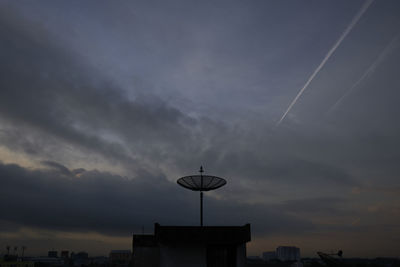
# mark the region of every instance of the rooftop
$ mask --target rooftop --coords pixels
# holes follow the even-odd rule
[[[250,229],[250,223],[243,226],[162,226],[156,222],[155,226],[154,235],[134,235],[134,245],[139,246],[148,246],[146,247],[154,246],[158,243],[195,243],[220,244],[239,244],[248,242],[251,240]]]

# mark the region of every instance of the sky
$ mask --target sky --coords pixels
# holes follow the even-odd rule
[[[22,1],[1,0],[0,5],[0,216],[0,254],[6,252],[5,246],[27,246],[26,255],[43,255],[49,250],[88,251],[90,255],[105,255],[112,249],[130,249],[132,233],[152,233],[156,222],[162,225],[199,225],[199,195],[176,185],[177,178],[197,173],[202,164],[206,174],[225,177],[227,185],[215,191],[204,193],[204,225],[251,225],[252,241],[247,245],[248,255],[258,255],[282,245],[300,246],[302,256],[316,257],[316,251],[332,252],[342,249],[345,257],[399,257],[398,244],[400,240],[400,126],[398,118],[400,114],[400,2],[396,0],[250,1],[223,0],[213,1],[172,0],[164,1]]]

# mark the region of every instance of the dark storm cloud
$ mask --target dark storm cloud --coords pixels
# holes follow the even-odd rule
[[[285,201],[282,205],[283,209],[291,212],[300,213],[304,212],[310,214],[310,213],[316,215],[316,214],[333,215],[337,215],[341,214],[342,215],[346,214],[347,215],[351,214],[351,211],[347,211],[342,207],[348,204],[348,199],[341,198],[335,197],[337,198],[331,197],[322,197],[320,198],[314,198],[296,199]]]
[[[72,175],[72,172],[67,168],[61,164],[57,163],[58,162],[48,161],[42,161],[41,163],[46,166],[47,166],[56,170],[61,174],[69,176]],[[85,169],[81,170],[84,171],[84,170]]]
[[[131,100],[119,89],[101,78],[86,75],[89,71],[74,59],[75,55],[53,43],[42,39],[45,34],[41,25],[18,25],[25,20],[12,17],[13,13],[3,16],[0,31],[4,38],[1,43],[2,58],[1,73],[0,111],[3,118],[12,123],[19,129],[26,127],[36,129],[47,135],[54,136],[66,142],[87,148],[107,156],[111,156],[126,163],[134,160],[122,145],[105,140],[100,134],[110,131],[119,138],[141,144],[152,142],[152,146],[146,148],[150,149],[158,144],[164,144],[172,143],[179,145],[177,141],[186,138],[190,138],[190,132],[185,129],[184,123],[192,123],[192,121],[175,108],[169,107],[162,101],[156,97],[146,96]],[[18,142],[9,142],[11,146]]]
[[[19,231],[17,230],[21,227],[13,222],[0,220],[0,229],[2,229],[2,232],[12,232]]]
[[[219,162],[217,162],[227,167],[231,165],[235,166],[235,170],[248,177],[253,177],[257,179],[268,179],[282,182],[295,181],[307,183],[319,183],[341,185],[354,185],[355,183],[351,177],[342,169],[322,162],[292,158],[263,159],[259,154],[250,153],[249,151],[237,151],[229,154]]]
[[[4,17],[1,30],[7,38],[1,44],[5,52],[2,71],[1,116],[14,124],[14,128],[3,132],[5,144],[9,146],[22,146],[24,150],[36,151],[46,146],[46,136],[41,142],[35,138],[30,142],[24,142],[24,133],[33,134],[30,128],[38,130],[44,134],[58,138],[63,142],[83,147],[107,157],[127,164],[131,164],[142,157],[148,157],[152,160],[166,160],[179,166],[192,166],[205,161],[213,169],[218,169],[223,173],[233,175],[229,171],[231,165],[236,165],[235,172],[245,176],[250,179],[270,179],[298,181],[318,181],[350,184],[351,179],[344,171],[327,163],[297,158],[272,158],[265,154],[263,150],[249,149],[249,146],[259,147],[258,142],[231,128],[206,118],[200,119],[193,119],[185,115],[177,109],[169,106],[160,99],[150,96],[130,100],[123,91],[101,78],[94,81],[87,66],[78,64],[73,53],[60,47],[55,41],[38,40],[36,36],[47,36],[40,24],[17,26],[25,21],[12,13]],[[103,137],[102,133],[113,135],[123,143],[110,142]],[[212,148],[205,150],[200,147],[205,143],[213,144]],[[280,148],[275,145],[274,150],[287,150],[285,146]],[[235,143],[235,147],[230,147],[230,143]],[[36,146],[31,142],[40,142]],[[132,151],[137,152],[132,157]]]
[[[272,131],[256,125],[252,125],[251,133],[225,125],[207,118],[193,119],[165,103],[162,99],[149,95],[131,99],[116,85],[100,77],[96,71],[75,59],[77,55],[61,46],[55,37],[45,31],[41,24],[22,25],[25,20],[11,13],[4,17],[0,29],[7,37],[1,44],[4,52],[2,66],[1,116],[14,126],[3,132],[4,145],[37,153],[49,146],[49,139],[54,138],[62,143],[84,148],[88,151],[100,154],[111,162],[121,162],[130,168],[149,169],[156,168],[157,164],[145,165],[144,161],[168,163],[186,172],[201,163],[205,164],[209,170],[218,170],[219,174],[243,181],[268,180],[276,184],[289,183],[295,188],[311,190],[318,185],[329,184],[338,187],[352,186],[358,184],[345,169],[330,161],[328,157],[336,157],[337,153],[327,156],[309,155],[315,148],[329,152],[337,146],[319,137],[319,132],[313,133],[308,129],[303,133],[298,131],[289,133],[280,130]],[[241,185],[232,180],[230,189],[240,191],[239,197],[244,200],[250,191],[240,189]],[[112,135],[117,142],[107,140],[107,135]],[[263,193],[264,188],[254,189]],[[49,34],[48,40],[43,38]]]
[[[55,167],[50,169],[27,169],[11,164],[0,164],[0,174],[2,185],[0,191],[0,201],[1,209],[5,211],[1,215],[0,220],[22,226],[71,231],[95,231],[108,234],[125,235],[133,231],[139,231],[143,225],[150,228],[155,221],[163,224],[197,224],[198,214],[198,195],[187,191],[168,181],[163,176],[155,177],[148,173],[143,173],[138,177],[133,179],[94,170],[90,171],[79,170],[78,175],[76,170],[70,170],[58,163],[52,162],[45,162],[46,166]],[[218,201],[213,198],[205,197],[205,223],[210,224],[242,224],[253,221],[253,232],[257,234],[275,234],[285,232],[300,232],[313,229],[313,225],[305,220],[301,220],[289,215],[279,206],[274,206],[255,204],[246,204],[229,201]],[[14,197],[17,191],[19,197]]]

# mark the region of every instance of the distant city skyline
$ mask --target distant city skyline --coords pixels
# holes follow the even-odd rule
[[[105,255],[114,249],[130,249],[133,233],[152,232],[155,222],[164,225],[199,225],[198,195],[179,187],[176,182],[179,177],[196,174],[202,164],[206,175],[217,175],[227,180],[227,185],[204,196],[204,225],[251,225],[252,240],[247,245],[248,255],[260,255],[279,246],[297,246],[303,256],[316,257],[316,251],[343,251],[346,257],[399,257],[400,215],[400,126],[398,119],[400,112],[400,2],[396,0],[260,1],[193,1],[189,0],[147,1],[54,1],[2,0],[0,4],[0,220],[0,253],[9,245],[27,246],[26,254],[37,255],[53,248],[59,250],[87,251],[91,255]]]

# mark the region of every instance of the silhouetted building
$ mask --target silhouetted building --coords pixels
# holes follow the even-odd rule
[[[26,260],[21,260],[23,259],[16,257],[18,256],[11,255],[13,256],[7,255],[3,256],[5,257],[0,258],[0,266],[3,267],[34,267],[34,262]]]
[[[270,251],[268,252],[263,252],[262,257],[264,261],[268,261],[275,260],[277,259],[277,255],[276,251]]]
[[[58,256],[58,252],[56,251],[48,251],[48,257],[53,258],[57,258]]]
[[[27,257],[26,259],[33,262],[35,267],[61,267],[65,265],[64,259],[56,257]]]
[[[3,267],[34,267],[34,262],[28,261],[6,261],[0,260],[0,266]]]
[[[299,261],[300,259],[300,249],[296,247],[292,246],[279,246],[276,250],[276,254],[278,259],[282,261]]]
[[[132,254],[130,250],[112,250],[109,255],[109,261],[112,266],[128,266],[131,260]]]
[[[89,258],[90,260],[90,266],[103,267],[101,266],[108,267],[109,265],[109,258],[104,256],[99,256],[97,257]]]
[[[255,261],[259,261],[262,259],[258,256],[247,256],[248,261],[249,260]]]
[[[79,252],[75,254],[74,255],[74,259],[81,259],[85,260],[88,259],[88,253],[83,251]]]
[[[68,259],[69,257],[69,251],[61,251],[61,258]]]
[[[250,229],[250,225],[237,226],[162,226],[156,223],[155,226],[154,235],[133,235],[133,258],[132,262],[134,267],[165,267],[169,266],[180,267],[229,267],[233,266],[238,267],[242,267],[246,266],[246,243],[251,240]]]
[[[86,252],[80,252],[76,253],[71,253],[71,259],[73,263],[74,266],[78,266],[87,265],[91,262],[90,261],[88,257],[88,253]]]

